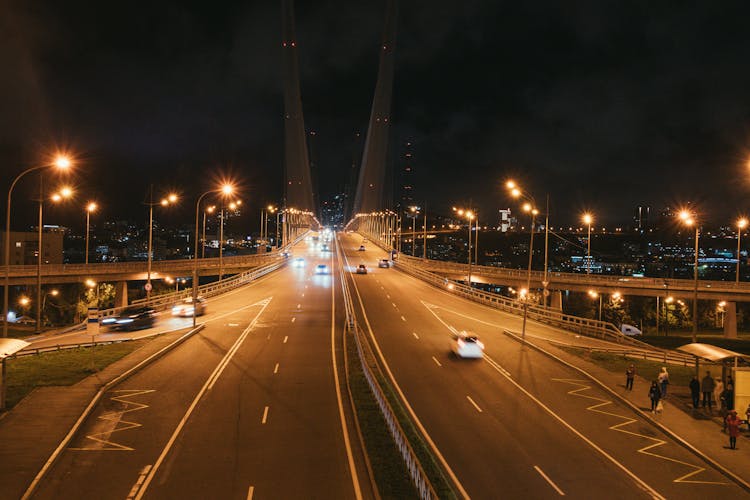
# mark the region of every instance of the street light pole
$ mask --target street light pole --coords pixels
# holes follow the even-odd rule
[[[591,270],[591,225],[593,218],[591,214],[585,213],[583,216],[583,222],[588,225],[587,250],[587,274],[590,274]]]
[[[9,281],[10,253],[10,233],[11,205],[12,191],[19,180],[28,173],[53,166],[63,170],[69,168],[71,164],[70,159],[60,154],[53,163],[36,166],[25,170],[15,177],[9,188],[7,198],[6,215],[4,264],[5,270],[3,307],[3,337],[8,337],[8,323],[9,301],[10,288]]]
[[[545,222],[545,238],[544,261],[544,272],[542,286],[543,284],[543,304],[546,309],[547,306],[547,298],[549,294],[548,287],[549,283],[548,278],[548,247],[549,225],[549,196],[547,193],[546,199]]]
[[[219,281],[221,281],[223,273],[223,244],[224,222],[224,216],[225,206],[222,204],[220,215],[220,224],[219,247]]]
[[[38,229],[37,262],[36,291],[36,308],[35,329],[38,334],[41,330],[41,275],[42,253],[42,241],[43,233],[42,229],[43,219],[43,201],[44,197],[43,186],[43,176],[39,175],[39,192],[38,215]]]
[[[86,208],[86,222],[85,253],[85,264],[88,265],[89,261],[89,251],[90,243],[89,245],[90,233],[90,214],[97,209],[97,204],[94,202],[90,202]]]
[[[694,279],[693,302],[693,317],[692,340],[693,344],[697,342],[698,302],[698,272],[699,250],[699,228],[696,222],[695,229],[695,244],[694,267]]]
[[[738,227],[737,238],[737,251],[736,256],[737,260],[736,265],[736,283],[739,283],[740,273],[740,251],[741,247],[740,246],[741,236],[742,230],[748,225],[748,220],[742,217],[737,223]]]

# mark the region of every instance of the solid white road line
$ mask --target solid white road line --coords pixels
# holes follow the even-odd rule
[[[437,365],[437,366],[441,367],[442,365],[437,359],[435,356],[432,356],[432,358]]]
[[[336,302],[335,291],[336,281],[334,278],[331,288],[331,356],[338,408],[342,431],[352,483],[356,500],[362,500],[363,497],[354,460],[344,408],[343,401],[341,396],[342,390],[340,384],[337,366],[335,331],[336,320],[335,313],[335,306]],[[340,249],[337,244],[337,256],[339,256]]]
[[[234,345],[230,349],[212,373],[196,396],[184,415],[147,476],[142,487],[136,496],[136,500],[141,500],[144,494],[159,468],[165,459],[198,403],[204,395],[213,385],[244,341],[247,336],[257,323],[259,318],[270,302],[273,297],[270,297],[264,301],[263,306],[249,325],[238,338]]]
[[[288,338],[288,336],[285,336],[283,340],[284,345],[286,342],[287,344]]]
[[[413,332],[413,336],[417,339],[419,339],[419,337],[417,333],[415,332]]]
[[[248,500],[252,500],[254,492],[254,486],[250,486],[248,490],[247,499]]]
[[[404,404],[408,412],[438,459],[458,490],[461,497],[467,499],[470,497],[452,469],[426,430],[414,411],[397,382],[381,350],[373,331],[366,312],[362,298],[357,285],[356,280],[352,280],[357,297],[369,335],[372,340],[379,358],[383,363],[385,370]],[[344,258],[348,267],[348,260],[344,253]]]
[[[279,365],[279,363],[276,363],[273,373],[275,374],[278,373]]]
[[[293,324],[296,320],[296,317],[292,317],[291,321]]]
[[[560,496],[565,496],[565,494],[547,475],[543,472],[541,468],[535,465],[534,468],[557,492]]]
[[[132,488],[126,500],[131,500],[135,498],[135,496],[139,490],[143,483],[148,473],[152,467],[151,465],[146,465],[141,471],[139,475],[138,479]]]
[[[470,403],[474,406],[479,413],[480,413],[483,411],[471,397],[467,395],[466,397]]]
[[[270,407],[266,406],[265,407],[261,423],[264,424],[266,424],[268,415],[269,408]]]

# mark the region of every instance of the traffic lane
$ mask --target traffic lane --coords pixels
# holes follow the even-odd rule
[[[166,440],[165,433],[171,432],[191,399],[243,329],[260,310],[261,305],[252,305],[258,297],[283,289],[283,285],[269,281],[244,288],[231,298],[236,308],[234,312],[225,312],[190,339],[104,395],[100,403],[40,486],[38,497],[76,496],[78,491],[91,490],[92,497],[109,498],[113,491],[128,493],[141,467],[153,463],[155,446]],[[91,474],[101,474],[113,478],[106,485],[94,484],[89,480]]]
[[[331,311],[331,281],[297,269],[295,283],[271,305],[263,323],[264,329],[248,339],[191,418],[168,461],[148,491],[147,497],[157,498],[178,494],[202,497],[245,497],[251,489],[259,497],[293,498],[326,492],[336,499],[353,496],[338,414],[330,359]],[[294,471],[294,481],[288,481],[289,471]]]
[[[545,403],[560,417],[585,429],[585,435],[666,497],[703,498],[727,491],[739,494],[745,491],[728,481],[717,471],[700,460],[624,405],[577,372],[532,349],[524,348],[517,342],[496,333],[498,329],[489,322],[492,312],[488,310],[483,318],[472,319],[464,312],[443,313],[444,321],[480,332],[486,339],[486,352],[489,357],[502,365],[516,381]]]
[[[687,489],[690,494],[716,494],[716,487],[723,488],[725,482],[718,472],[707,467],[705,472],[700,469],[706,466],[664,435],[654,435],[655,429],[649,424],[637,417],[629,408],[607,402],[611,400],[602,391],[585,389],[588,381],[581,381],[581,375],[535,351],[522,352],[519,344],[501,333],[504,325],[496,320],[504,316],[495,310],[457,297],[450,316],[445,322],[457,330],[465,329],[477,331],[484,340],[488,354],[506,368],[514,378],[533,394],[552,407],[557,414],[584,430],[586,435],[630,469],[660,491],[681,494]],[[415,280],[405,275],[404,280],[394,293],[406,303],[418,294],[429,300],[418,300],[419,304],[434,304],[441,292],[425,287],[421,293],[406,293],[407,288],[403,283]],[[641,447],[657,444],[659,449],[658,457],[638,452]],[[700,477],[692,476],[699,488],[686,488],[683,476],[694,472]],[[604,404],[608,410],[600,409],[588,409],[593,404]],[[618,424],[624,424],[619,431],[609,429]],[[394,279],[401,282],[399,275],[394,275]],[[430,306],[430,311],[440,310]],[[425,286],[417,281],[416,286]]]
[[[613,484],[635,496],[642,494],[631,481],[615,471],[610,463],[549,418],[540,418],[539,407],[509,384],[498,384],[492,368],[485,363],[457,360],[449,355],[450,339],[449,333],[434,335],[438,329],[446,329],[429,313],[410,309],[406,322],[376,283],[365,284],[365,280],[359,280],[359,286],[371,325],[386,358],[407,399],[470,495],[482,497],[494,495],[501,491],[504,496],[526,495],[531,488],[535,496],[558,495],[554,489],[535,468],[554,470],[560,456],[550,453],[551,449],[563,454],[568,468],[565,474],[552,478],[567,494],[610,493]]]

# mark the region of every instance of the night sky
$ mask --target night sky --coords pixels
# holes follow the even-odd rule
[[[731,223],[737,214],[750,212],[748,159],[750,155],[750,6],[747,2],[528,2],[484,1],[440,2],[401,2],[392,118],[391,157],[396,165],[400,144],[413,141],[416,195],[429,209],[447,214],[451,205],[467,205],[471,199],[489,219],[498,208],[517,206],[505,194],[502,181],[514,176],[540,201],[550,194],[553,225],[574,223],[585,208],[593,211],[600,223],[628,223],[635,205],[667,206],[693,201],[709,223]],[[13,175],[40,162],[57,145],[77,153],[76,205],[50,208],[44,222],[81,226],[84,202],[95,198],[103,206],[102,219],[143,218],[149,183],[159,193],[173,187],[184,194],[186,202],[167,217],[174,222],[191,222],[196,192],[210,189],[221,175],[240,179],[243,197],[252,209],[247,224],[257,225],[257,207],[281,199],[283,151],[280,2],[202,2],[192,8],[175,2],[76,2],[0,0],[0,163],[5,193]],[[376,74],[385,2],[298,1],[296,7],[302,95],[307,129],[315,132],[312,149],[319,171],[319,193],[323,199],[344,188],[356,146],[355,133],[366,131]],[[31,213],[36,176],[27,176],[14,193],[13,214]]]

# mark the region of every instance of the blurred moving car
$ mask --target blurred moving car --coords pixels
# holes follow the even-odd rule
[[[321,251],[324,252],[329,252],[331,251],[329,245],[325,243],[321,246]]]
[[[378,267],[381,268],[389,268],[390,265],[388,260],[386,259],[380,259],[378,263]]]
[[[360,245],[358,251],[365,251],[365,247],[364,245]]]
[[[360,264],[357,268],[356,270],[356,274],[367,274],[367,269],[365,265],[364,264]]]
[[[316,267],[315,274],[329,274],[329,267],[325,264],[318,264]]]
[[[172,307],[172,316],[188,317],[192,317],[194,308],[193,304],[192,297],[187,297],[180,303]],[[206,302],[204,298],[198,297],[196,302],[195,311],[195,315],[198,316],[205,314]]]
[[[293,259],[293,267],[298,268],[304,267],[305,266],[305,262],[304,258],[300,257]]]
[[[121,311],[119,315],[105,318],[101,321],[101,325],[109,327],[112,330],[117,330],[126,331],[149,328],[154,326],[156,315],[154,310],[148,307],[137,306],[133,307],[129,307]]]
[[[478,335],[470,332],[462,331],[456,335],[452,344],[452,352],[457,356],[461,358],[471,358],[478,359],[483,357],[484,344],[479,339]]]

